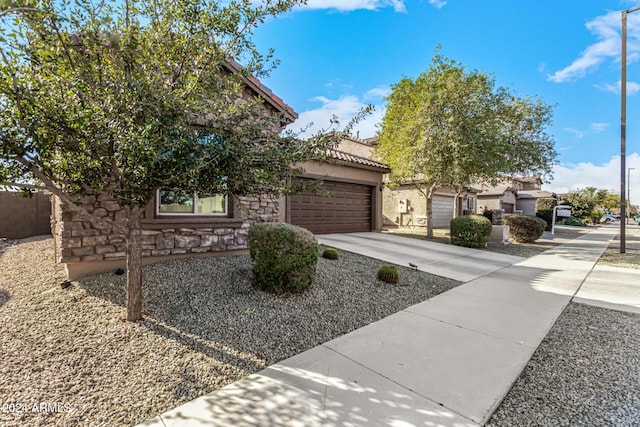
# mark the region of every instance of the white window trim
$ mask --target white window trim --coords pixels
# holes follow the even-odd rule
[[[175,213],[164,212],[160,212],[160,208],[161,200],[160,194],[161,188],[156,191],[156,203],[155,212],[157,216],[172,216],[195,217],[227,217],[229,212],[229,199],[228,194],[225,194],[225,213],[216,213],[200,214],[194,211],[197,205],[198,199],[197,193],[193,193],[193,201],[194,199],[193,208],[194,212],[186,213],[177,212]]]
[[[475,198],[473,197],[467,197],[465,200],[465,210],[467,210],[474,211],[475,207]],[[472,206],[469,206],[470,205]]]

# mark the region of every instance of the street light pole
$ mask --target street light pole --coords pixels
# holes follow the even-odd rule
[[[627,179],[626,183],[627,193],[627,201],[629,205],[629,214],[625,219],[625,221],[628,225],[628,218],[631,214],[631,209],[630,190],[630,171],[635,169],[634,167],[631,167],[627,168]]]
[[[622,50],[621,67],[621,153],[620,160],[621,164],[620,175],[620,197],[621,201],[620,208],[621,212],[620,231],[620,253],[623,254],[626,252],[626,225],[622,218],[626,218],[625,180],[626,160],[626,74],[627,52],[627,14],[640,10],[640,6],[621,12],[621,22],[622,26],[621,37]]]

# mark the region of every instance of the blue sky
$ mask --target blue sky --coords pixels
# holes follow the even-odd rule
[[[362,105],[373,104],[377,111],[357,127],[361,138],[373,136],[384,111],[383,97],[389,93],[390,86],[405,76],[414,77],[427,70],[437,45],[441,45],[441,53],[469,68],[493,74],[498,85],[506,86],[519,95],[537,95],[554,106],[554,121],[548,132],[554,137],[559,156],[553,182],[543,188],[560,191],[591,186],[619,191],[620,163],[620,11],[639,5],[640,1],[619,1],[497,0],[493,1],[451,0],[309,0],[308,5],[269,21],[256,31],[255,40],[262,51],[272,47],[281,63],[263,82],[301,115],[294,128],[313,122],[315,129],[326,125],[334,113],[346,123]],[[640,11],[628,16],[627,166],[637,168],[631,172],[631,200],[640,199],[640,48]]]

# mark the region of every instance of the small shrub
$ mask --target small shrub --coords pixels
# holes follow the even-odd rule
[[[378,269],[377,275],[377,279],[386,283],[395,284],[399,283],[399,272],[397,268],[393,266],[383,266]]]
[[[318,248],[317,241],[311,232],[303,228],[291,225],[275,223],[262,223],[253,225],[249,230],[248,239],[251,258],[254,262],[253,271],[253,281],[260,289],[276,293],[287,291],[294,292],[301,292],[308,288],[314,280],[318,256]]]
[[[333,248],[327,248],[323,251],[322,256],[323,258],[331,260],[337,260],[339,257],[339,253],[337,249]]]
[[[469,215],[453,218],[450,223],[450,231],[451,241],[453,245],[475,248],[485,248],[490,238],[492,227],[491,221],[482,215]]]
[[[510,235],[513,240],[520,243],[527,243],[532,242],[540,238],[544,232],[547,226],[547,222],[537,216],[519,215],[512,215],[505,218],[505,224],[510,227]]]
[[[591,220],[589,218],[581,219],[573,217],[568,217],[563,219],[561,222],[563,225],[574,226],[585,226],[586,222]]]
[[[553,216],[553,208],[558,205],[557,200],[552,198],[541,198],[536,200],[536,216],[544,220],[547,224],[547,228],[551,227]]]

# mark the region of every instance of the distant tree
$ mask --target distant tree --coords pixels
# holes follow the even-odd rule
[[[606,196],[602,198],[602,199],[599,203],[605,210],[610,211],[620,208],[621,203],[619,194],[609,193],[607,192]]]
[[[270,113],[262,99],[246,96],[246,79],[266,76],[273,65],[271,54],[261,55],[250,38],[253,30],[267,18],[281,14],[305,0],[222,1],[214,0],[132,0],[91,2],[87,0],[31,0],[16,8],[3,1],[0,11],[0,182],[36,183],[62,199],[75,213],[127,237],[127,319],[133,321],[141,318],[141,213],[159,187],[179,188],[187,193],[276,194],[287,190],[286,180],[300,172],[292,165],[325,152],[341,138],[341,132],[300,142],[292,134],[280,135],[283,117]],[[80,205],[80,195],[107,192],[126,212],[126,219],[120,222],[94,216]],[[228,65],[237,59],[247,67],[229,71]]]
[[[387,107],[379,132],[380,142],[376,148],[378,156],[391,167],[393,183],[414,183],[427,200],[427,236],[432,237],[432,200],[435,187],[450,187],[460,195],[467,185],[476,182],[495,182],[505,175],[549,174],[556,155],[551,137],[544,132],[552,117],[551,107],[542,101],[532,97],[517,97],[504,87],[496,88],[493,77],[477,71],[468,71],[460,64],[436,53],[428,70],[415,79],[404,78],[392,86],[392,92],[387,98]],[[454,207],[454,216],[458,215],[457,196]]]
[[[612,193],[605,189],[598,189],[594,187],[587,187],[585,188],[572,190],[564,196],[566,203],[572,206],[572,216],[579,218],[588,218],[592,216],[592,211],[598,207],[607,211],[614,209],[620,206],[620,198],[618,194]]]

